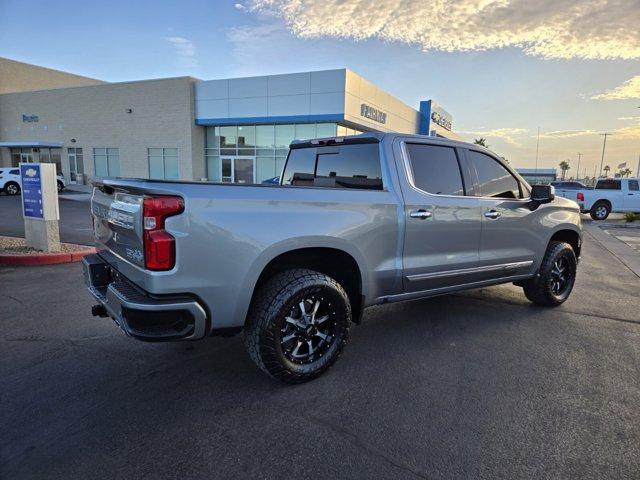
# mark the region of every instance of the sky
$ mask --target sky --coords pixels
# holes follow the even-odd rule
[[[187,75],[210,79],[348,67],[418,110],[420,100],[434,99],[453,116],[453,127],[466,141],[484,137],[491,149],[518,167],[535,167],[538,149],[538,168],[552,168],[565,159],[571,163],[570,177],[575,175],[580,152],[580,176],[590,175],[599,168],[603,143],[602,132],[609,132],[604,161],[614,170],[625,161],[635,174],[640,156],[640,0],[428,0],[347,0],[131,1],[64,1],[0,0],[0,56],[113,82]]]

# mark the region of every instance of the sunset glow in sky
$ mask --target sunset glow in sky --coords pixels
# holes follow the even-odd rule
[[[0,56],[111,81],[120,81],[184,75],[207,79],[348,67],[418,109],[419,100],[434,98],[453,115],[454,129],[468,140],[483,136],[492,149],[518,167],[533,167],[538,130],[540,126],[540,167],[553,167],[569,158],[574,176],[578,151],[582,153],[581,169],[591,176],[602,152],[602,132],[608,132],[606,162],[614,168],[624,160],[635,172],[640,152],[640,0],[432,0],[428,2],[399,0],[270,0],[151,2],[106,2],[3,0],[0,4]]]

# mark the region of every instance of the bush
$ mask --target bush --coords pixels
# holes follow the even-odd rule
[[[626,214],[625,212],[625,220],[630,223],[636,220],[640,220],[640,213],[627,212]]]

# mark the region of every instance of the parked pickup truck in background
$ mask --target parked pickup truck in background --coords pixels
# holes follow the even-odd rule
[[[610,178],[598,180],[594,189],[570,189],[564,190],[560,189],[556,189],[556,194],[575,201],[579,204],[582,213],[589,213],[593,220],[605,220],[611,212],[619,213],[630,212],[640,212],[640,197],[639,180],[634,178]]]
[[[334,363],[347,343],[351,322],[359,323],[367,306],[420,298],[507,282],[523,287],[526,298],[539,305],[554,306],[565,302],[573,288],[582,240],[580,213],[576,202],[554,197],[553,186],[530,186],[496,155],[483,147],[439,138],[413,135],[368,133],[356,136],[293,142],[281,178],[280,185],[248,185],[121,179],[95,179],[91,205],[98,253],[83,260],[86,285],[97,301],[92,314],[112,317],[126,334],[142,340],[195,340],[211,335],[229,335],[244,331],[245,345],[252,359],[265,372],[282,381],[297,383],[316,377]]]

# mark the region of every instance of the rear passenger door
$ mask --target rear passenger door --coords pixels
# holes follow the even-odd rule
[[[535,235],[539,228],[534,228],[537,216],[529,207],[529,191],[526,185],[522,183],[496,158],[480,151],[465,150],[470,169],[475,176],[477,187],[476,193],[480,202],[482,229],[479,256],[479,266],[487,280],[528,273],[533,265],[536,252],[540,250],[540,244],[543,240]]]
[[[480,241],[480,221],[479,198],[467,195],[473,191],[468,175],[464,173],[458,149],[450,146],[412,141],[407,143],[401,142],[401,150],[405,168],[399,169],[406,174],[405,182],[401,182],[404,201],[404,214],[405,230],[403,256],[403,283],[405,292],[445,289],[450,286],[474,282],[478,260],[478,252]]]

